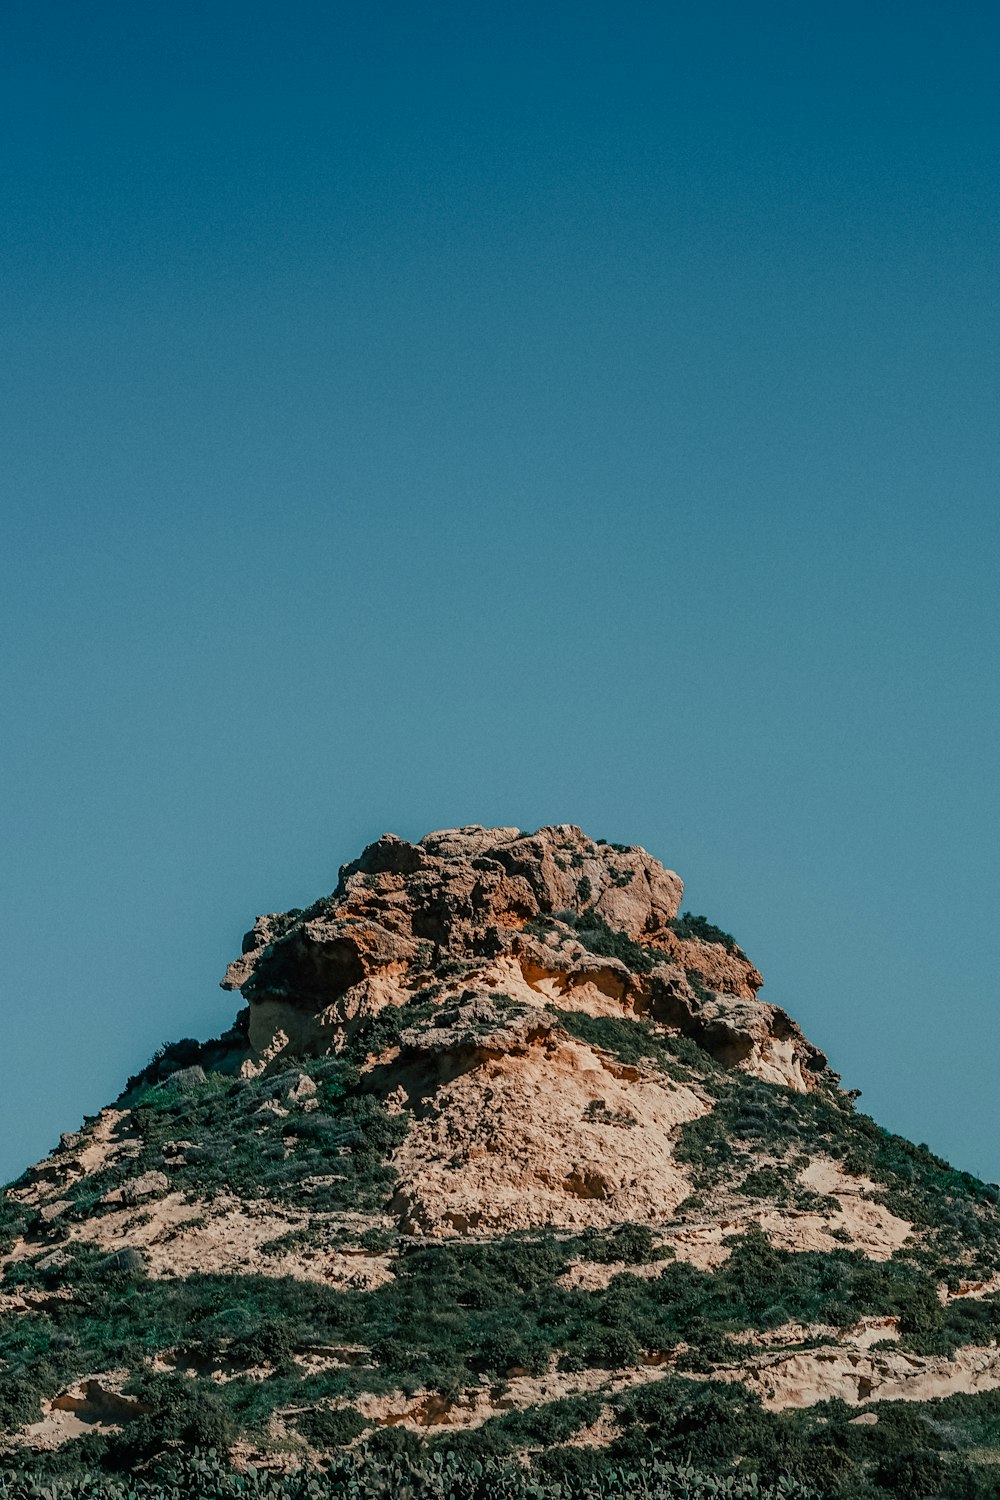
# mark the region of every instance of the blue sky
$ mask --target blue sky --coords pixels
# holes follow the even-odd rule
[[[789,1008],[879,1120],[991,1179],[1000,1177],[995,1119],[997,838],[998,189],[1000,13],[990,4],[607,5],[10,3],[0,18],[0,442],[2,446],[0,876],[6,939],[0,991],[0,1180],[43,1153],[168,1038],[223,1030],[235,1007],[215,986],[256,912],[302,904],[335,884],[338,865],[386,828],[411,837],[450,824],[580,822],[594,837],[640,842],[686,878],[689,905],[735,933],[765,974],[765,995]]]

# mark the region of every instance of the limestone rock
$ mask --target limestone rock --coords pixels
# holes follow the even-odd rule
[[[723,1063],[799,1089],[809,1089],[827,1062],[782,1009],[756,999],[763,978],[735,943],[703,925],[677,920],[684,884],[643,849],[591,841],[576,825],[556,825],[528,835],[514,828],[471,826],[431,833],[415,844],[386,833],[341,870],[337,889],[305,911],[260,916],[243,941],[243,954],[228,968],[223,987],[241,990],[249,1003],[250,1070],[282,1064],[294,1058],[339,1050],[365,1019],[439,981],[440,969],[461,966],[467,989],[485,991],[498,960],[510,960],[534,1004],[598,991],[617,1004],[620,1014],[648,1015],[691,1036]]]
[[[56,1200],[42,1206],[39,1211],[39,1216],[43,1223],[50,1224],[63,1215],[66,1211],[72,1207],[72,1203],[68,1200]]]
[[[101,1202],[108,1205],[120,1203],[133,1204],[169,1191],[169,1180],[162,1171],[151,1170],[128,1180],[121,1188],[114,1189],[105,1194]]]

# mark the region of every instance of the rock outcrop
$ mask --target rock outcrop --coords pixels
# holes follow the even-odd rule
[[[735,942],[699,919],[678,919],[684,884],[643,849],[591,841],[574,825],[547,826],[532,834],[475,825],[431,834],[414,844],[387,833],[342,869],[335,893],[305,910],[261,916],[244,939],[242,956],[229,966],[223,987],[241,990],[249,1003],[249,1068],[280,1065],[290,1056],[313,1056],[340,1048],[360,1022],[435,985],[446,1002],[506,990],[527,1003],[649,1017],[692,1038],[725,1065],[801,1090],[810,1089],[827,1062],[783,1010],[756,998],[763,978]]]

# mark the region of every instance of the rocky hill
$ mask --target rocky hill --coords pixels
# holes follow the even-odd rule
[[[590,840],[572,825],[522,831],[472,827],[431,834],[415,845],[386,834],[341,871],[336,891],[307,909],[259,917],[223,982],[247,1003],[219,1040],[169,1045],[103,1110],[0,1196],[0,1483],[0,1496],[29,1494],[33,1483],[68,1485],[66,1493],[389,1493],[684,1494],[985,1497],[1000,1494],[1000,1226],[997,1191],[869,1121],[786,1011],[757,997],[763,978],[730,935],[682,909],[682,881],[643,850]]]

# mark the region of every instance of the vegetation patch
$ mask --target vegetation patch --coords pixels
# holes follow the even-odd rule
[[[880,1186],[879,1200],[891,1211],[921,1229],[923,1244],[907,1248],[906,1255],[921,1262],[927,1270],[956,1286],[961,1277],[1000,1269],[1000,1189],[954,1168],[922,1146],[889,1133],[855,1108],[853,1101],[835,1088],[822,1086],[806,1094],[731,1073],[717,1080],[717,1101],[711,1112],[681,1126],[676,1155],[691,1168],[696,1189],[702,1195],[731,1181],[735,1170],[763,1154],[782,1163],[778,1173],[756,1174],[756,1183],[789,1198],[795,1191],[795,1174],[813,1158],[827,1156],[837,1159],[847,1174],[867,1178]]]
[[[690,1463],[696,1470],[725,1468],[727,1454],[740,1453],[740,1469],[754,1469],[763,1484],[781,1486],[790,1477],[830,1500],[928,1500],[984,1500],[996,1496],[1000,1476],[995,1465],[983,1465],[968,1456],[974,1435],[996,1422],[997,1393],[961,1399],[958,1408],[950,1402],[878,1403],[876,1425],[856,1425],[857,1409],[835,1400],[803,1410],[772,1413],[763,1410],[756,1397],[738,1385],[697,1384],[674,1377],[621,1395],[613,1402],[623,1430],[607,1454],[607,1462],[627,1467],[652,1456]]]
[[[652,1022],[628,1017],[596,1016],[549,1006],[550,1012],[568,1032],[589,1045],[611,1054],[627,1065],[651,1062],[675,1082],[708,1085],[721,1075],[721,1066],[689,1037],[669,1032]]]
[[[588,1471],[584,1465],[577,1474],[564,1462],[564,1477],[558,1481],[506,1457],[472,1457],[466,1439],[447,1449],[421,1444],[398,1428],[381,1435],[386,1441],[347,1451],[321,1466],[278,1475],[253,1467],[237,1472],[213,1450],[166,1457],[144,1472],[107,1475],[82,1473],[79,1465],[103,1454],[103,1439],[83,1438],[71,1446],[77,1449],[74,1478],[68,1454],[51,1455],[37,1464],[34,1473],[48,1486],[40,1491],[32,1474],[0,1473],[0,1500],[36,1500],[41,1493],[49,1500],[162,1500],[176,1496],[210,1496],[217,1500],[409,1500],[616,1500],[626,1495],[638,1500],[821,1500],[816,1490],[790,1478],[762,1486],[751,1473],[726,1476],[710,1471],[699,1471],[687,1463],[644,1459],[632,1469],[618,1465]]]
[[[670,961],[670,955],[664,951],[646,947],[636,942],[621,930],[613,928],[591,907],[580,913],[569,911],[560,912],[558,919],[542,916],[527,923],[527,930],[543,938],[561,927],[570,929],[579,942],[596,956],[618,959],[634,973],[648,974],[658,965]]]
[[[116,1162],[66,1188],[68,1222],[90,1218],[112,1207],[103,1201],[110,1192],[149,1172],[168,1173],[170,1189],[209,1199],[222,1193],[325,1211],[378,1212],[389,1198],[395,1178],[386,1160],[406,1136],[406,1117],[389,1115],[378,1099],[362,1090],[357,1070],[342,1059],[307,1062],[287,1074],[242,1081],[211,1073],[199,1083],[181,1088],[170,1077],[158,1084],[141,1083],[128,1098],[132,1126],[140,1141],[139,1154]],[[316,1086],[313,1093],[294,1098],[295,1082],[306,1077]]]
[[[171,1452],[137,1462],[139,1422],[131,1424],[132,1438],[84,1437],[53,1453],[18,1460],[11,1454],[7,1473],[0,1474],[0,1500],[35,1500],[42,1492],[52,1500],[149,1500],[175,1495],[307,1500],[371,1497],[384,1500],[602,1500],[861,1500],[996,1500],[997,1462],[983,1461],[1000,1434],[1000,1392],[921,1403],[879,1403],[877,1425],[856,1425],[857,1410],[838,1400],[780,1413],[766,1412],[755,1395],[736,1385],[671,1376],[608,1398],[576,1397],[492,1419],[474,1431],[423,1436],[397,1427],[373,1432],[351,1408],[297,1415],[295,1424],[319,1452],[331,1440],[333,1449],[313,1467],[277,1475],[253,1467],[236,1473],[219,1451]],[[175,1433],[227,1437],[226,1415],[204,1393],[200,1414],[168,1378],[161,1387],[159,1421]],[[605,1448],[573,1446],[572,1439],[605,1409],[613,1417],[619,1432]]]
[[[672,922],[672,929],[681,939],[693,939],[722,946],[730,953],[745,958],[745,955],[733,936],[710,922],[703,916],[694,914],[686,910]]]
[[[435,1391],[452,1398],[484,1379],[501,1388],[517,1372],[638,1368],[645,1352],[685,1349],[677,1369],[705,1376],[742,1356],[733,1334],[795,1323],[849,1327],[868,1315],[897,1317],[904,1347],[922,1353],[943,1353],[966,1342],[988,1343],[1000,1334],[1000,1305],[996,1298],[939,1303],[933,1272],[914,1258],[875,1263],[852,1251],[794,1253],[776,1249],[756,1230],[736,1241],[727,1262],[712,1273],[666,1258],[655,1276],[618,1273],[603,1290],[571,1289],[560,1283],[571,1261],[586,1259],[646,1266],[664,1253],[647,1225],[561,1237],[543,1232],[490,1242],[401,1245],[394,1281],[367,1292],[257,1276],[200,1276],[153,1282],[137,1267],[85,1245],[66,1244],[61,1268],[44,1271],[35,1262],[9,1268],[6,1283],[41,1290],[67,1286],[72,1295],[0,1317],[0,1424],[10,1432],[40,1418],[41,1400],[97,1369],[131,1369],[127,1391],[150,1409],[115,1436],[82,1439],[51,1459],[32,1457],[38,1475],[62,1462],[125,1472],[153,1462],[173,1444],[223,1449],[237,1437],[265,1443],[273,1413],[293,1409],[295,1429],[319,1452],[358,1442],[364,1431],[357,1404],[363,1393]],[[599,1415],[592,1397],[582,1397],[493,1419],[474,1433],[434,1438],[433,1448],[455,1451],[459,1486],[472,1483],[476,1469],[518,1452],[535,1451],[535,1484],[563,1485],[563,1496],[615,1494],[611,1474],[642,1474],[641,1462],[675,1464],[703,1487],[712,1473],[753,1472],[778,1488],[787,1478],[844,1500],[931,1493],[962,1500],[996,1493],[977,1485],[990,1467],[967,1455],[995,1443],[1000,1432],[1000,1398],[966,1398],[925,1406],[930,1417],[880,1405],[877,1428],[852,1427],[855,1409],[830,1406],[804,1413],[766,1414],[743,1387],[685,1380],[680,1373],[612,1401],[621,1436],[601,1452],[572,1446],[573,1435]],[[411,1465],[414,1476],[434,1461],[414,1437],[392,1429],[371,1438],[371,1452]],[[308,1375],[300,1357],[345,1345],[369,1355]],[[176,1364],[176,1374],[153,1374],[151,1355]],[[337,1461],[321,1479],[338,1485],[346,1472]],[[20,1500],[15,1479],[2,1500]]]

